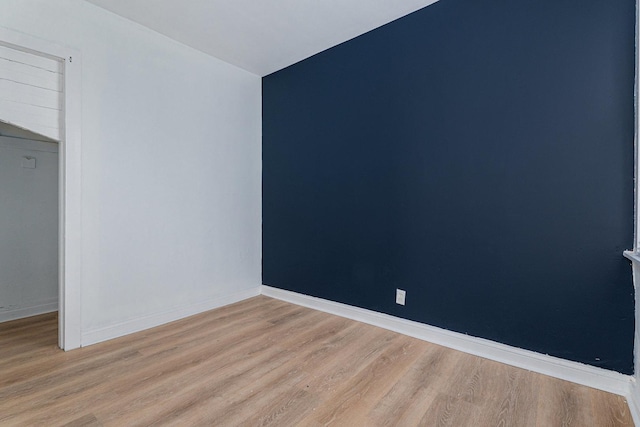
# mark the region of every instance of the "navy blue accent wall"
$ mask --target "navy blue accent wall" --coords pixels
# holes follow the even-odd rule
[[[630,374],[633,369],[634,298],[630,265],[621,254],[633,244],[634,0],[442,0],[436,4],[263,78],[263,282],[267,285],[369,309],[530,350]],[[407,306],[395,305],[395,288],[407,290]]]

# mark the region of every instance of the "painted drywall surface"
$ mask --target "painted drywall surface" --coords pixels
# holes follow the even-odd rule
[[[5,315],[58,301],[58,156],[56,144],[27,142],[22,140],[0,136],[0,320]],[[32,159],[32,164],[26,159]],[[35,150],[39,146],[46,146]]]
[[[82,329],[87,332],[255,287],[260,284],[261,158],[260,138],[261,130],[260,81],[258,77],[189,48],[83,1],[3,0],[0,25],[76,49],[82,53]]]
[[[634,1],[609,2],[474,0],[446,0],[422,10],[263,79],[263,283],[277,287],[374,310],[515,346],[626,373],[633,372],[634,302],[630,267],[621,252],[633,244],[633,155]],[[407,290],[406,306],[395,305],[395,288]]]

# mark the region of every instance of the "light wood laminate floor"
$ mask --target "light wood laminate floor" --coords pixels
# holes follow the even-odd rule
[[[476,357],[368,325],[261,296],[163,326],[66,353],[56,347],[57,335],[56,314],[52,314],[0,324],[0,426],[136,426],[159,425],[192,426],[323,426],[327,425],[346,426],[633,426],[627,405],[621,397]]]

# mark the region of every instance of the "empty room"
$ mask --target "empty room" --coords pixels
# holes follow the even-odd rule
[[[570,0],[352,0],[251,2],[223,0],[0,0],[0,426],[266,425],[279,426],[640,426],[639,362],[635,283],[640,276],[637,120],[637,5],[635,0],[586,1]]]

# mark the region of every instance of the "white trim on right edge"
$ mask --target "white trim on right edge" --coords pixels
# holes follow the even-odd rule
[[[266,296],[380,327],[477,356],[558,378],[627,397],[630,395],[633,377],[616,372],[558,358],[455,332],[373,311],[300,294],[263,285],[261,293]]]
[[[630,412],[632,416],[635,425],[640,427],[640,403],[638,397],[640,394],[640,390],[637,383],[636,378],[633,378],[631,385],[629,394],[626,397]]]
[[[627,400],[632,416],[636,425],[640,426],[640,388],[638,384],[638,380],[640,373],[640,361],[638,356],[640,348],[640,332],[637,327],[640,323],[640,302],[638,299],[637,289],[640,278],[640,255],[635,251],[624,251],[623,255],[631,261],[635,296],[635,322],[634,345],[634,379]]]

